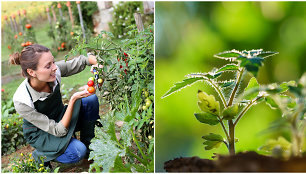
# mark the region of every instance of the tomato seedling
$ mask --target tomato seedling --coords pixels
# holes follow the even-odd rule
[[[214,57],[230,61],[221,68],[215,68],[211,71],[207,73],[195,73],[187,75],[187,78],[183,80],[183,82],[176,83],[162,98],[166,97],[188,86],[190,86],[196,82],[205,81],[213,87],[219,96],[221,101],[218,101],[215,97],[204,92],[205,91],[198,90],[198,107],[202,111],[194,114],[195,118],[201,123],[212,125],[220,124],[225,135],[226,139],[225,139],[220,135],[212,133],[203,136],[205,148],[205,150],[208,150],[219,147],[220,144],[224,143],[229,151],[230,155],[235,155],[235,143],[237,140],[235,137],[235,128],[240,119],[243,117],[250,107],[259,102],[265,97],[265,93],[259,91],[259,85],[255,77],[256,77],[260,67],[263,65],[265,58],[275,55],[278,52],[264,51],[260,49],[257,50],[241,51],[234,50],[222,52],[214,55]],[[226,81],[217,80],[223,73],[228,71],[235,72],[235,77]],[[243,90],[240,86],[241,82],[245,77],[244,73],[248,73],[254,76],[249,81],[247,87]],[[226,88],[231,88],[230,93],[226,93]],[[244,92],[242,95],[237,95],[239,90]],[[237,106],[245,106],[241,109]]]

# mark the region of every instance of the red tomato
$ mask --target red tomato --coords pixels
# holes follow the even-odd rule
[[[127,58],[128,57],[127,53],[124,52],[124,54]]]
[[[21,46],[24,47],[27,45],[25,43],[21,43]]]
[[[87,85],[89,86],[93,86],[94,84],[95,83],[91,80],[89,81],[88,81]]]
[[[64,48],[65,48],[65,42],[63,42],[62,44],[61,42],[61,47]]]
[[[11,47],[12,46],[8,45],[8,49],[11,49]]]
[[[16,39],[19,37],[16,35],[13,37]]]
[[[22,32],[19,32],[19,35],[22,36]]]
[[[25,26],[28,30],[29,28],[30,30],[31,26],[30,24],[26,24]]]
[[[87,90],[89,91],[87,92],[94,93],[95,92],[95,88],[91,86],[90,87],[89,86]]]

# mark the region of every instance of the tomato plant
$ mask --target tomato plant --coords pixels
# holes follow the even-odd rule
[[[277,52],[267,51],[260,49],[257,50],[241,51],[234,50],[222,52],[215,55],[214,57],[230,61],[222,67],[213,69],[213,70],[207,73],[196,73],[187,75],[187,78],[183,80],[183,82],[176,83],[163,97],[165,97],[183,88],[191,85],[199,81],[205,81],[213,87],[217,93],[221,101],[221,107],[219,102],[215,97],[204,92],[205,91],[198,90],[198,107],[200,108],[201,112],[193,114],[199,122],[210,125],[215,125],[220,124],[224,133],[226,138],[224,138],[220,135],[212,133],[203,136],[205,149],[208,150],[219,147],[223,142],[229,150],[230,155],[235,155],[235,144],[237,140],[235,136],[235,128],[240,119],[245,115],[249,108],[261,101],[271,93],[278,90],[278,88],[273,89],[269,88],[261,88],[256,79],[256,76],[265,59],[266,58],[277,54]],[[231,79],[224,81],[217,79],[226,72],[234,72],[235,76]],[[244,89],[239,87],[243,79],[247,77],[246,73],[254,76],[249,81],[248,85]],[[243,94],[237,95],[240,90]],[[260,91],[260,89],[264,89],[264,91]],[[225,90],[229,88],[231,90]],[[227,91],[231,91],[228,94]]]
[[[304,73],[298,82],[292,81],[283,83],[279,85],[275,84],[272,84],[268,86],[264,86],[260,89],[266,92],[269,88],[273,93],[269,96],[265,98],[266,103],[273,109],[278,109],[282,112],[282,117],[271,123],[269,127],[265,132],[274,132],[272,133],[288,132],[290,139],[288,140],[281,136],[276,140],[270,140],[264,145],[260,149],[273,155],[277,157],[287,158],[293,156],[302,157],[306,150],[305,144],[306,140],[305,132],[306,130],[306,120],[305,116],[306,110],[306,73]],[[270,89],[274,89],[273,91]]]
[[[154,107],[154,39],[152,26],[139,33],[134,25],[128,33],[128,39],[120,40],[115,39],[112,33],[103,31],[98,36],[93,38],[86,44],[79,36],[77,39],[79,43],[69,54],[82,54],[86,55],[88,51],[97,56],[99,66],[96,69],[98,78],[95,79],[95,84],[101,84],[98,79],[102,80],[103,85],[99,85],[97,89],[100,91],[100,98],[110,105],[110,111],[99,120],[104,127],[96,127],[95,134],[95,138],[92,140],[90,158],[95,162],[90,166],[90,170],[95,169],[98,173],[103,166],[103,172],[154,172],[154,136],[153,138],[154,120],[153,115]],[[124,123],[118,127],[117,122]]]
[[[114,36],[118,38],[124,38],[128,36],[127,33],[129,30],[126,26],[134,25],[135,23],[134,17],[133,14],[137,12],[139,13],[143,11],[143,7],[142,5],[143,3],[139,1],[128,1],[124,2],[120,1],[117,5],[114,6],[114,10],[113,14],[114,18],[112,22],[110,24],[110,29]],[[153,13],[152,15],[146,15],[144,18],[144,25],[146,26],[150,25],[153,21],[154,17]]]
[[[16,112],[12,99],[7,99],[7,93],[4,91],[2,91],[2,97],[1,120],[1,149],[1,153],[2,155],[7,154],[9,154],[15,151],[20,147],[26,144],[26,142],[23,136],[23,131],[22,127],[23,121],[21,117]]]

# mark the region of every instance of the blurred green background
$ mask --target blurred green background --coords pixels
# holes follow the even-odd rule
[[[155,14],[156,36],[155,70],[156,104],[155,110],[156,138],[156,172],[163,172],[163,163],[177,157],[186,157],[197,156],[211,159],[213,153],[227,154],[227,148],[223,145],[217,149],[206,151],[204,149],[202,136],[211,132],[218,133],[224,135],[220,126],[208,126],[197,121],[193,114],[199,111],[197,104],[197,91],[200,89],[210,94],[215,94],[213,90],[209,85],[200,82],[168,97],[161,99],[162,95],[166,93],[175,82],[183,81],[185,74],[200,72],[208,72],[214,67],[219,67],[224,64],[223,60],[214,58],[213,55],[220,52],[233,49],[242,50],[261,49],[268,51],[279,51],[278,55],[266,59],[264,67],[260,69],[257,79],[260,84],[265,84],[299,79],[305,70],[306,50],[306,2],[277,2],[156,2]],[[256,150],[270,138],[275,138],[277,134],[262,134],[261,131],[268,127],[269,123],[278,118],[281,113],[277,110],[271,110],[265,103],[260,103],[249,110],[236,127],[236,137],[240,139],[236,146],[236,152]],[[249,76],[247,76],[244,85],[248,82]]]

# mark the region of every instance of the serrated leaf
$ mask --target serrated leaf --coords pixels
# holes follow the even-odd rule
[[[266,96],[265,99],[266,103],[273,109],[275,109],[279,108],[279,107],[272,97],[268,96]]]
[[[229,81],[219,82],[218,83],[221,88],[223,88],[229,87],[235,84],[235,81],[233,80]]]
[[[199,122],[211,125],[215,125],[219,123],[219,120],[218,120],[217,116],[207,112],[202,112],[204,113],[196,113],[194,114],[196,118]]]
[[[110,171],[114,166],[115,161],[118,155],[119,156],[124,156],[125,154],[125,149],[122,149],[117,146],[117,142],[112,140],[108,133],[103,132],[102,129],[96,129],[95,134],[96,137],[92,139],[91,143],[89,147],[92,151],[90,153],[89,159],[94,159],[94,163],[90,165],[92,166],[97,165],[101,167],[103,167],[103,172],[110,172]]]
[[[220,105],[218,101],[216,101],[215,97],[213,95],[209,95],[204,92],[200,90],[198,90],[198,95],[197,93],[198,99],[198,105],[199,107],[203,112],[207,112],[211,113],[215,115],[219,115],[220,111]]]
[[[228,64],[222,67],[218,70],[217,69],[217,73],[220,72],[227,71],[231,71],[238,70],[239,67],[235,64]]]
[[[126,167],[123,162],[121,157],[119,156],[117,156],[117,157],[114,164],[114,169],[113,167],[112,172],[116,173],[119,172],[130,173],[131,171],[131,167]]]
[[[174,84],[174,85],[167,93],[162,96],[162,98],[164,98],[170,95],[175,92],[180,90],[188,86],[190,86],[194,83],[201,80],[205,80],[205,78],[203,77],[195,77],[193,78],[188,78],[183,80],[183,82],[179,82]]]
[[[210,133],[207,135],[202,136],[203,139],[210,141],[218,141],[223,142],[223,137],[220,135],[212,133]]]
[[[190,78],[199,77],[205,77],[209,79],[215,79],[219,77],[222,73],[223,72],[216,72],[215,73],[216,69],[212,70],[211,72],[207,73],[197,73],[189,74],[186,76]]]
[[[249,82],[247,86],[244,91],[244,98],[248,100],[251,100],[255,98],[259,93],[259,85],[255,77],[252,77]]]
[[[230,50],[232,51],[227,51],[219,53],[214,55],[214,57],[218,58],[232,61],[236,60],[237,57],[240,57],[244,55],[240,52],[236,50]]]
[[[130,128],[129,124],[125,123],[124,124],[121,131],[120,130],[120,135],[122,139],[125,146],[130,147],[131,145],[132,136],[130,132]]]
[[[210,150],[214,148],[218,148],[221,144],[223,142],[217,141],[204,141],[204,143],[202,143],[206,146],[205,147],[204,146],[205,150]]]
[[[256,77],[259,70],[259,66],[260,68],[263,64],[264,58],[258,57],[255,57],[251,58],[238,58],[238,60],[241,60],[240,66],[243,67],[245,67],[247,71],[251,73]]]
[[[278,55],[278,52],[268,51],[265,51],[261,52],[255,56],[265,58],[276,55],[277,53]]]
[[[231,120],[235,118],[236,115],[237,117],[238,111],[238,104],[234,104],[234,105],[228,107],[224,109],[222,115],[223,115],[223,119],[227,120]]]

